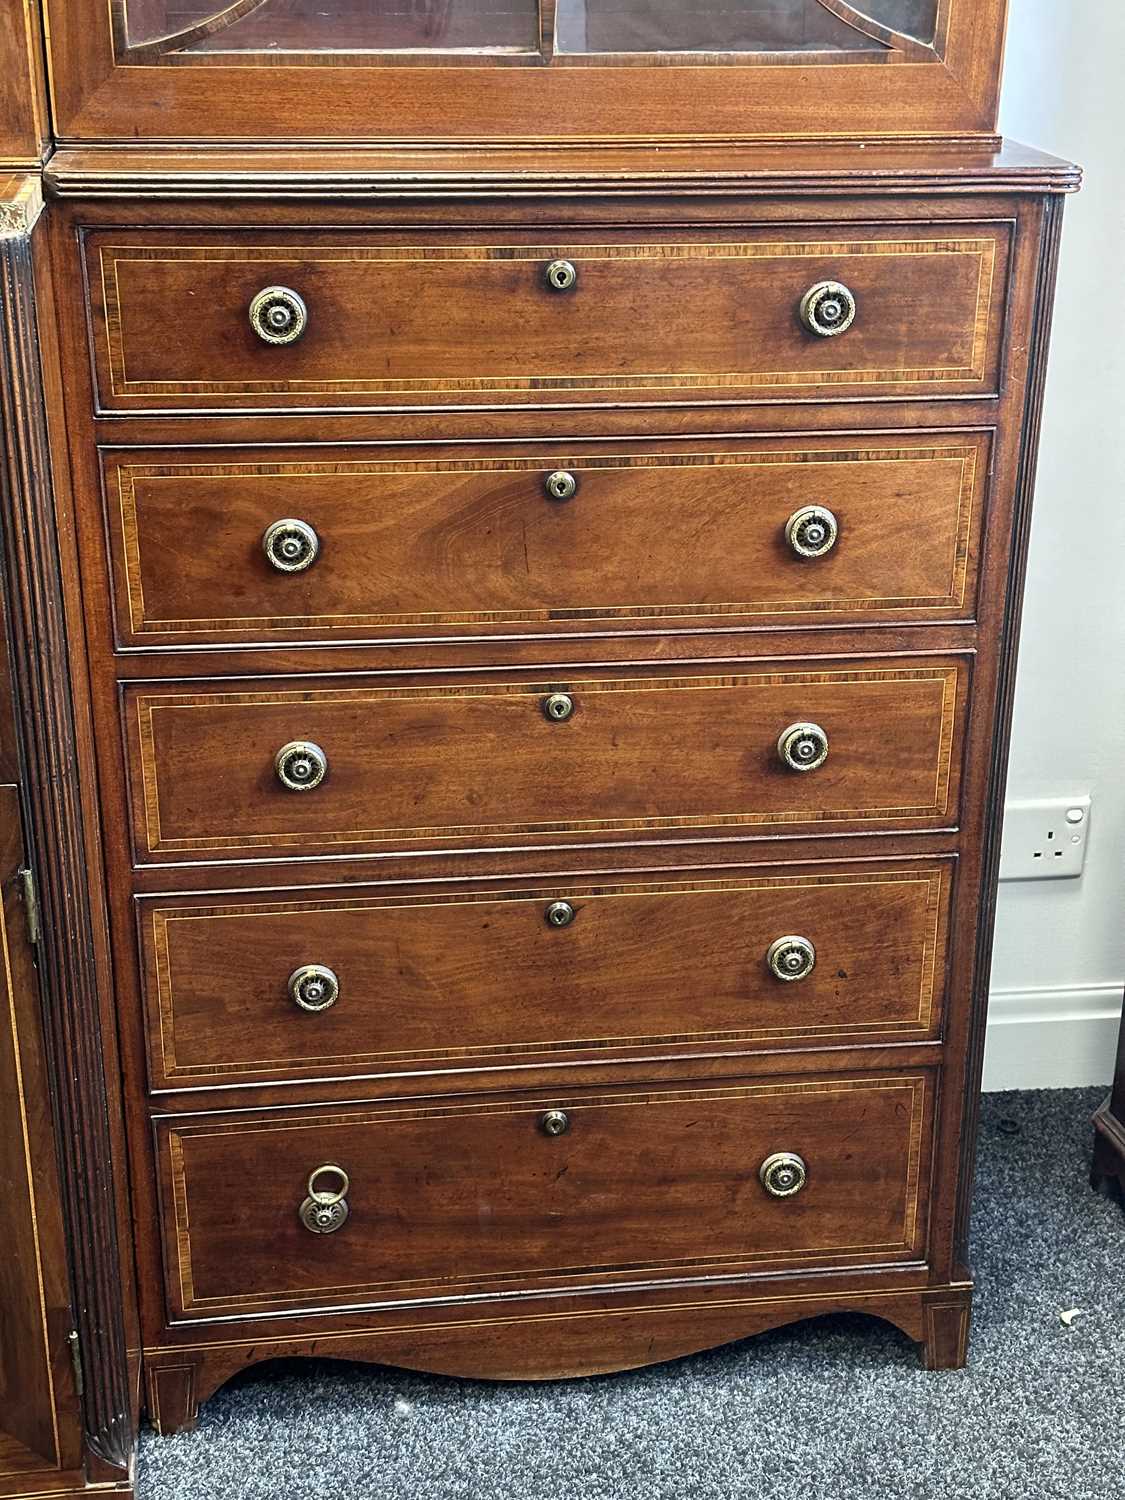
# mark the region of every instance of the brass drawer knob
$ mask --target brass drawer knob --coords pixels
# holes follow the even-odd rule
[[[810,505],[801,508],[788,518],[785,529],[786,540],[797,557],[813,559],[823,557],[833,549],[838,537],[838,523],[832,511],[821,505]]]
[[[570,1120],[566,1113],[560,1110],[550,1110],[542,1116],[540,1122],[540,1127],[544,1134],[550,1137],[557,1137],[567,1133],[570,1127]]]
[[[270,564],[279,571],[285,573],[298,573],[310,567],[317,558],[320,548],[319,538],[314,528],[303,521],[295,519],[283,519],[275,522],[268,527],[262,538],[263,549]]]
[[[349,1216],[349,1208],[345,1198],[351,1184],[346,1170],[334,1164],[325,1164],[314,1169],[309,1177],[307,1188],[308,1195],[300,1206],[299,1215],[302,1223],[309,1232],[319,1235],[335,1233],[342,1228]]]
[[[322,1012],[332,1007],[339,997],[340,988],[337,976],[329,967],[310,963],[297,969],[290,975],[288,982],[288,993],[295,1004],[303,1010],[312,1013]]]
[[[305,741],[292,741],[280,748],[275,757],[275,773],[282,784],[288,791],[303,792],[314,789],[323,781],[328,769],[327,757],[322,749],[314,743]]]
[[[768,1194],[776,1198],[789,1198],[800,1192],[807,1182],[807,1170],[805,1162],[799,1155],[789,1152],[777,1152],[766,1158],[761,1165],[759,1172],[760,1181]]]
[[[800,301],[800,317],[805,327],[812,333],[821,337],[832,337],[844,333],[851,325],[857,313],[856,299],[850,290],[842,284],[834,281],[824,281],[811,286]]]
[[[550,499],[557,501],[565,501],[574,497],[578,489],[578,478],[572,473],[567,471],[559,470],[548,475],[545,481],[545,487],[547,495]]]
[[[782,936],[769,945],[766,956],[767,965],[777,979],[789,982],[803,980],[811,974],[816,964],[815,946],[807,939],[801,936]]]
[[[297,292],[283,286],[270,286],[257,293],[250,304],[249,315],[251,326],[259,338],[271,345],[287,345],[295,342],[304,334],[308,321],[308,312],[305,302]]]
[[[558,692],[549,695],[543,699],[541,705],[544,716],[551,722],[560,723],[567,721],[573,714],[575,710],[575,704],[571,696],[565,693]]]
[[[777,743],[778,753],[784,764],[791,770],[798,772],[809,772],[817,769],[826,761],[829,749],[827,733],[815,723],[800,722],[792,725],[782,731]]]
[[[562,900],[553,902],[546,908],[545,919],[548,925],[553,928],[565,928],[574,922],[576,915],[574,907],[568,902]]]

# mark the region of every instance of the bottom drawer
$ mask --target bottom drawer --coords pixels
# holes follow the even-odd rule
[[[406,1298],[623,1283],[665,1277],[920,1258],[925,1243],[933,1076],[921,1070],[898,1076],[832,1076],[707,1086],[580,1090],[544,1100],[506,1097],[438,1105],[356,1105],[251,1114],[171,1117],[157,1120],[169,1305],[172,1319],[364,1304]],[[770,1187],[762,1183],[762,1167],[777,1157]]]

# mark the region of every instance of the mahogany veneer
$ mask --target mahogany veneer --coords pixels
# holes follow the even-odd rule
[[[839,394],[959,395],[995,392],[1012,228],[1010,223],[802,225],[602,234],[559,226],[548,237],[542,218],[532,231],[394,234],[201,231],[186,237],[142,231],[91,232],[85,246],[100,410],[479,404],[553,400],[608,405],[626,398],[660,400]],[[308,310],[308,328],[295,344],[266,347],[251,328],[245,311],[258,291],[279,282],[299,293]],[[847,337],[811,338],[797,315],[804,293],[822,281],[846,281],[860,308]],[[570,291],[552,291],[545,272],[557,258],[574,264],[578,280]]]
[[[564,450],[526,444],[502,457],[489,448],[346,448],[102,450],[106,514],[111,535],[117,639],[140,648],[242,642],[375,640],[433,630],[496,634],[557,632],[609,622],[640,627],[757,623],[790,626],[885,620],[954,620],[972,617],[991,452],[990,434],[973,430],[922,435],[822,433],[803,437],[587,444]],[[800,509],[829,501],[840,528],[838,546],[812,566],[785,544],[784,525]],[[286,574],[270,564],[262,543],[270,526],[294,516],[316,531],[320,552],[313,567]],[[547,481],[558,472],[573,474],[579,489],[566,501],[548,494]]]

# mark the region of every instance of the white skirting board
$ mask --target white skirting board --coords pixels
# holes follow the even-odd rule
[[[1103,985],[993,991],[990,998],[983,1082],[985,1092],[1012,1089],[1076,1087],[1107,1084],[1112,1080],[1122,1008],[1122,984],[1118,982]]]

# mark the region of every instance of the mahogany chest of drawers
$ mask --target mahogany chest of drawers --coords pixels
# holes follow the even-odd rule
[[[12,1039],[0,1054],[6,1238],[0,1294],[0,1496],[130,1492],[140,1416],[172,1433],[234,1372],[273,1355],[337,1356],[463,1376],[538,1380],[628,1369],[841,1310],[888,1319],[941,1370],[966,1360],[970,1308],[969,1211],[1010,707],[1062,205],[1077,169],[995,137],[1006,0],[29,0],[0,18],[0,626],[0,845]]]
[[[59,182],[50,233],[73,506],[68,586],[85,645],[125,1104],[146,1406],[163,1432],[191,1424],[199,1401],[249,1359],[314,1351],[474,1376],[540,1378],[628,1368],[840,1308],[878,1313],[919,1341],[932,1368],[965,1360],[970,1294],[965,1245],[1006,727],[1063,171],[1018,152],[955,178],[934,158],[902,192],[890,156],[840,190],[750,176],[740,193],[533,195],[451,205],[421,188],[407,204],[334,196],[295,173],[289,201],[267,202],[238,185],[205,202],[178,191],[107,200]]]

